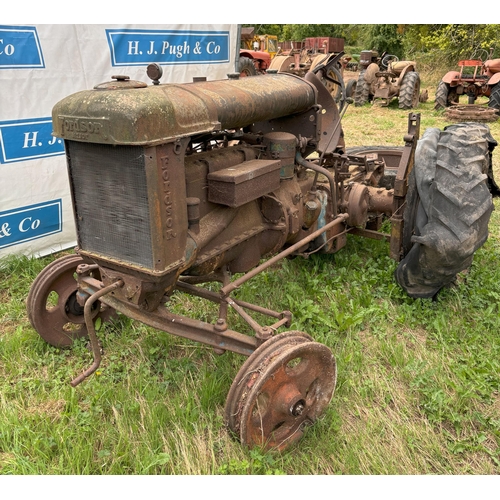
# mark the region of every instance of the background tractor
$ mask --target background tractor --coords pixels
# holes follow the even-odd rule
[[[276,35],[256,35],[253,27],[243,28],[241,30],[241,43],[239,65],[239,70],[240,76],[253,76],[259,73],[264,73],[271,66],[271,61],[278,51],[278,40]]]
[[[474,104],[478,98],[484,96],[489,98],[488,107],[497,109],[497,114],[500,114],[500,59],[491,59],[492,51],[489,55],[484,51],[485,60],[480,58],[467,60],[458,61],[459,71],[453,70],[446,73],[438,85],[435,97],[435,110],[444,109],[450,106],[459,104],[459,100],[461,96],[466,95],[468,104]]]
[[[271,63],[269,70],[290,73],[303,77],[307,72],[312,71],[317,73],[320,79],[335,100],[342,108],[345,97],[351,97],[346,92],[343,76],[344,70],[350,58],[344,56],[344,39],[329,37],[314,37],[305,39],[302,43],[291,42],[289,48],[281,49]]]
[[[382,106],[388,106],[393,98],[398,98],[399,109],[412,109],[418,107],[420,99],[420,78],[414,61],[399,61],[396,55],[383,54],[379,59],[375,51],[363,51],[360,61],[361,68],[367,68],[361,70],[355,87],[354,100],[356,106],[362,106],[367,103],[381,100]]]
[[[220,354],[228,351],[247,356],[229,389],[224,414],[226,426],[244,445],[284,450],[300,440],[306,426],[316,421],[330,402],[336,385],[337,368],[333,351],[304,332],[291,329],[293,316],[291,311],[276,311],[240,300],[237,290],[257,275],[288,257],[333,254],[347,245],[347,235],[387,240],[391,257],[399,262],[395,280],[412,297],[433,297],[456,278],[456,274],[470,266],[474,253],[486,240],[493,202],[487,183],[494,142],[485,124],[465,124],[426,131],[419,142],[420,116],[410,112],[403,147],[349,151],[345,145],[338,105],[315,72],[308,71],[303,78],[286,72],[243,78],[233,75],[226,80],[161,85],[161,67],[151,64],[147,71],[153,85],[121,76],[64,98],[54,106],[52,114],[54,135],[64,140],[78,242],[76,251],[51,263],[34,280],[27,299],[27,313],[33,327],[47,343],[59,347],[70,347],[76,338],[89,337],[94,363],[70,383],[76,387],[99,368],[102,354],[95,327],[119,313],[161,331],[208,345]],[[214,303],[218,319],[179,316],[169,301],[180,292]]]

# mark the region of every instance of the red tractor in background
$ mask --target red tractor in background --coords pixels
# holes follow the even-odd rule
[[[240,48],[239,71],[241,77],[252,76],[261,73],[265,73],[271,64],[271,61],[278,51],[278,43],[277,36],[273,35],[256,35],[253,27],[241,28],[241,40],[242,48]]]
[[[489,98],[488,107],[497,109],[497,115],[500,111],[500,59],[492,59],[492,49],[483,62],[482,58],[458,61],[459,71],[454,70],[446,73],[438,85],[435,98],[435,109],[437,110],[446,108],[452,105],[458,105],[460,96],[467,95],[468,99],[468,104],[474,104],[477,98],[484,96]]]

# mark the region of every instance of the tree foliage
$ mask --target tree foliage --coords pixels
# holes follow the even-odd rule
[[[280,25],[274,24],[243,24],[244,27],[254,27],[257,35],[269,34],[278,36],[279,41],[300,41],[309,37],[327,37],[344,38],[346,44],[356,44],[359,37],[363,29],[363,25],[337,24],[320,24],[316,25],[306,24],[284,24]]]
[[[378,24],[374,25],[368,25],[366,32],[366,37],[364,41],[366,45],[366,49],[372,49],[376,50],[380,53],[385,52],[396,55],[400,58],[404,58],[403,49],[403,37],[400,26],[395,24]]]
[[[408,40],[418,41],[420,50],[426,52],[439,51],[455,59],[462,59],[483,58],[488,57],[491,48],[493,50],[493,54],[499,57],[500,41],[500,25],[496,24],[449,24],[447,25],[409,25],[408,34]]]
[[[279,41],[294,40],[302,40],[308,37],[316,37],[323,36],[344,38],[346,47],[353,47],[355,51],[366,50],[376,50],[380,53],[385,51],[396,55],[400,58],[420,60],[431,66],[453,66],[461,59],[482,58],[489,57],[500,58],[500,24],[342,24],[256,24],[247,26],[254,26],[257,34],[272,34],[278,36]]]

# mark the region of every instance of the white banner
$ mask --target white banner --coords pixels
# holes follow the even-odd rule
[[[10,254],[41,256],[75,246],[76,238],[63,142],[52,136],[51,112],[54,104],[68,95],[111,80],[114,75],[127,75],[130,79],[151,83],[146,74],[147,65],[156,61],[163,69],[162,83],[182,83],[192,81],[194,77],[205,77],[209,80],[225,79],[229,73],[235,72],[239,51],[239,33],[237,24],[186,25],[58,25],[40,24],[36,25],[0,25],[0,258]]]

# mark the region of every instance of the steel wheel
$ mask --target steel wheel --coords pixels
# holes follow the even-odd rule
[[[269,69],[272,70],[276,70],[279,72],[289,72],[292,64],[295,62],[294,57],[290,56],[275,56],[272,60]]]
[[[77,255],[67,255],[56,260],[47,266],[37,277],[31,287],[27,300],[27,311],[29,319],[33,327],[44,340],[55,347],[69,347],[75,339],[88,336],[84,320],[83,308],[76,301],[77,285],[75,277],[76,268],[85,261]],[[103,320],[108,320],[114,311],[96,301],[93,307],[93,319],[99,317]],[[95,276],[98,280],[100,276]]]
[[[294,444],[302,437],[305,425],[312,424],[322,413],[332,398],[336,381],[336,368],[335,361],[330,349],[319,343],[313,342],[309,336],[301,332],[285,332],[266,342],[253,353],[242,367],[232,385],[226,402],[225,417],[227,425],[240,439],[243,444],[250,447],[259,446],[269,449],[284,450]]]
[[[339,101],[341,97],[346,95],[345,87],[342,74],[340,68],[330,67],[326,75],[322,75],[320,78],[324,86],[325,86],[336,102],[340,102]],[[328,55],[322,54],[318,54],[314,59],[311,64],[310,71],[314,72],[315,68],[328,60]]]

